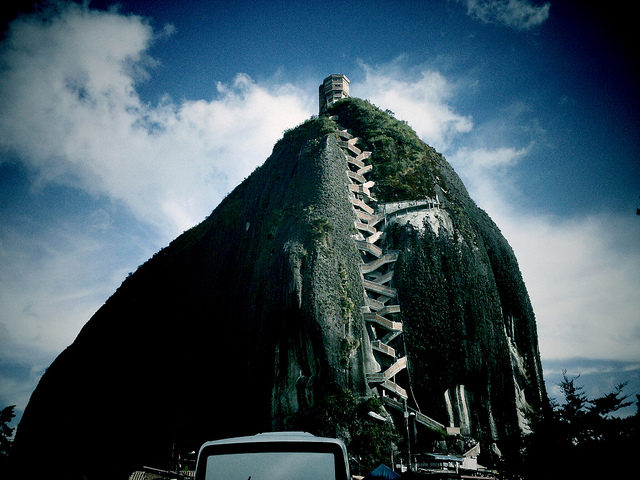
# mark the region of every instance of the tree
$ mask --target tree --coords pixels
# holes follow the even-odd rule
[[[0,411],[0,473],[7,472],[8,468],[9,453],[10,453],[12,442],[12,437],[14,428],[8,425],[15,416],[14,410],[16,405],[12,405],[6,407]]]
[[[575,382],[581,375],[569,379],[566,374],[566,369],[563,372],[563,379],[559,385],[563,394],[565,402],[562,405],[556,404],[557,420],[559,423],[558,428],[563,432],[563,438],[573,445],[583,444],[584,440],[586,418],[589,401],[581,386],[576,386]]]
[[[603,418],[610,418],[611,413],[613,413],[624,407],[631,405],[632,401],[625,401],[628,397],[627,395],[621,396],[623,388],[627,385],[627,381],[616,386],[613,391],[603,396],[590,401],[591,406],[589,410],[591,414]]]
[[[564,370],[563,379],[559,385],[564,399],[563,403],[550,401],[543,416],[532,418],[533,433],[525,441],[524,476],[531,479],[538,478],[609,478],[613,476],[622,478],[625,473],[630,473],[633,449],[637,445],[640,420],[640,410],[634,417],[620,418],[612,414],[631,404],[622,392],[626,384],[619,384],[609,393],[593,399],[588,398],[581,386],[575,384],[579,377],[568,378]],[[640,407],[640,395],[637,400]]]

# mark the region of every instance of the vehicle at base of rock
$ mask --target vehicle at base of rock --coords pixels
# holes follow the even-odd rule
[[[308,480],[350,480],[350,475],[346,447],[341,440],[323,437],[318,437],[306,432],[273,432],[257,434],[253,436],[237,437],[206,442],[200,449],[197,460],[195,480],[224,480],[232,478],[241,479],[290,480],[304,478]]]

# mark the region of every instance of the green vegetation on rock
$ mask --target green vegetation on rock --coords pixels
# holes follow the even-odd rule
[[[376,164],[371,176],[376,182],[375,191],[379,200],[384,202],[435,197],[435,187],[439,173],[437,162],[438,155],[436,151],[420,140],[413,129],[406,122],[400,121],[367,101],[356,98],[347,98],[332,105],[329,110],[329,115],[338,115],[339,123],[361,139],[360,145],[362,149],[372,151],[371,162]]]
[[[393,449],[400,438],[390,421],[384,421],[372,417],[369,413],[373,412],[381,416],[386,415],[379,400],[373,397],[356,398],[351,391],[343,389],[330,389],[316,405],[297,414],[293,422],[293,426],[307,430],[317,435],[342,439],[346,444],[354,474],[364,475],[382,463],[389,463]]]

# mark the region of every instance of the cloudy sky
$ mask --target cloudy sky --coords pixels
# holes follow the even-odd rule
[[[56,2],[4,15],[0,53],[0,407],[16,403],[20,414],[45,368],[77,335],[81,327],[131,272],[180,233],[202,220],[229,191],[263,162],[282,133],[317,112],[317,86],[330,72],[349,75],[352,95],[367,99],[405,120],[452,163],[478,204],[492,216],[516,252],[537,317],[541,353],[550,385],[564,368],[581,375],[589,394],[601,393],[621,381],[628,381],[627,394],[640,393],[640,216],[640,157],[637,55],[630,50],[631,18],[626,12],[585,7],[585,2],[522,0],[340,1],[131,1],[86,3]]]

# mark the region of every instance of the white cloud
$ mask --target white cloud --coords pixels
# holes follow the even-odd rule
[[[484,148],[480,148],[472,151],[467,148],[458,149],[456,154],[460,157],[460,161],[465,163],[467,168],[471,170],[475,173],[481,173],[489,169],[494,169],[512,167],[521,158],[527,154],[527,149],[516,149],[512,147],[503,147],[492,150]]]
[[[513,201],[518,195],[514,183],[510,178],[511,168],[526,157],[528,149],[497,148],[493,151],[461,149],[448,158],[465,179],[470,194],[478,204],[490,214],[515,251],[536,315],[542,356],[546,358],[560,358],[581,357],[640,361],[640,302],[637,295],[637,287],[640,283],[640,253],[634,240],[640,237],[640,224],[634,216],[623,217],[603,212],[594,212],[587,217],[567,218],[539,214],[518,210]]]
[[[0,236],[0,365],[1,399],[23,406],[42,369],[75,338],[79,330],[131,270],[178,233],[206,217],[223,196],[267,158],[282,132],[307,118],[315,107],[315,97],[287,83],[260,84],[240,73],[230,83],[218,82],[215,99],[177,102],[167,97],[157,105],[144,104],[136,90],[138,83],[150,76],[155,62],[146,53],[152,42],[169,36],[174,29],[169,25],[156,34],[144,19],[69,3],[46,16],[23,17],[13,22],[7,38],[0,47],[0,150],[12,153],[24,163],[38,187],[34,192],[48,196],[48,185],[62,185],[91,195],[97,206],[93,212],[74,213],[64,220],[53,218],[44,225],[4,224]],[[31,373],[9,377],[3,374],[18,366],[31,366]],[[122,217],[128,217],[130,224],[123,225]],[[118,226],[111,221],[118,214]],[[130,212],[138,222],[130,222]]]
[[[89,226],[56,222],[46,228],[26,232],[12,225],[5,225],[0,238],[0,327],[2,333],[0,341],[3,358],[10,358],[12,362],[25,363],[50,359],[71,343],[81,328],[124,278],[128,270],[132,270],[144,257],[151,254],[152,245],[141,248],[118,245],[121,239],[97,226],[93,229]],[[135,243],[135,235],[131,231],[127,236],[130,242]]]
[[[513,213],[502,219],[500,226],[515,250],[537,315],[542,355],[549,358],[583,357],[640,361],[640,320],[638,316],[640,305],[637,294],[637,287],[640,283],[640,252],[632,240],[640,237],[640,227],[634,217],[627,218],[599,212],[584,218],[566,220],[555,217],[529,216],[519,220]]]
[[[136,93],[136,82],[147,74],[147,67],[154,63],[145,54],[155,36],[148,24],[139,17],[93,10],[70,3],[46,23],[33,16],[14,21],[0,57],[4,71],[0,83],[0,145],[17,152],[42,183],[53,182],[72,186],[122,202],[140,218],[174,234],[191,226],[208,214],[219,200],[268,156],[273,145],[285,130],[311,115],[312,100],[292,85],[261,86],[245,75],[239,74],[231,84],[218,83],[216,99],[176,103],[167,98],[159,105],[144,104]],[[164,36],[172,31],[165,27]]]
[[[537,7],[527,0],[459,0],[467,6],[467,14],[486,23],[499,23],[518,30],[528,30],[537,27],[543,23],[548,19],[550,7],[550,3],[545,3]]]
[[[536,141],[546,139],[544,130],[536,127],[532,112],[524,105],[518,103],[495,111],[497,117],[472,126],[470,118],[455,113],[449,104],[455,83],[446,79],[440,73],[424,70],[415,84],[398,80],[412,76],[397,63],[373,69],[365,65],[366,81],[360,88],[378,107],[392,109],[399,118],[406,120],[427,143],[443,151],[442,144],[449,147],[447,158],[463,179],[472,197],[494,220],[514,249],[536,314],[541,353],[544,358],[582,357],[640,361],[640,302],[637,295],[637,287],[640,283],[640,251],[637,247],[637,240],[640,236],[640,222],[632,215],[624,218],[605,212],[594,212],[586,217],[573,218],[550,216],[523,210],[519,206],[521,194],[513,175],[520,163],[533,160],[528,157],[535,151]],[[509,139],[520,135],[527,130],[532,136],[529,145],[522,147],[509,146]]]
[[[17,416],[21,416],[21,412],[25,407],[31,394],[37,385],[42,375],[44,365],[34,368],[30,368],[26,366],[20,365],[21,369],[19,375],[10,376],[5,374],[0,368],[0,409],[10,405],[15,405],[18,411],[16,412]],[[11,423],[14,428],[20,420],[15,417]]]
[[[474,125],[470,116],[464,116],[455,112],[449,103],[456,92],[456,86],[439,72],[424,68],[416,74],[410,74],[401,66],[402,58],[390,63],[374,67],[361,63],[365,73],[365,79],[357,88],[357,96],[368,99],[379,107],[391,109],[395,114],[396,118],[407,121],[420,137],[439,150],[447,150],[452,139],[462,133],[469,132]]]
[[[518,196],[517,188],[510,179],[511,168],[515,167],[530,152],[530,147],[523,148],[507,147],[502,146],[493,148],[485,147],[472,148],[468,147],[460,147],[447,157],[449,162],[455,167],[458,173],[462,178],[472,197],[482,208],[490,212],[499,211],[506,198],[514,198]]]
[[[578,359],[570,359],[569,363],[561,360],[554,360],[544,365],[545,374],[556,376],[560,376],[566,371],[568,377],[582,375],[605,374],[619,372],[632,372],[640,370],[640,363],[636,362],[625,362],[601,360],[596,360],[580,358]]]

